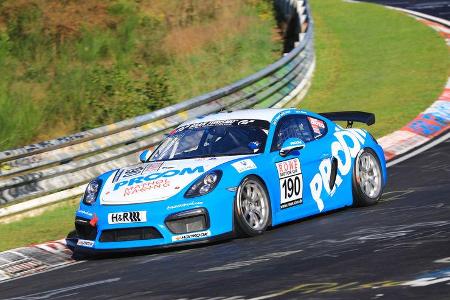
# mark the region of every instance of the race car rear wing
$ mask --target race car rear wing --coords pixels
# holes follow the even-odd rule
[[[344,111],[340,112],[332,112],[320,113],[318,114],[333,121],[347,121],[347,128],[351,128],[353,124],[353,122],[357,122],[364,123],[369,126],[375,123],[375,115],[372,113],[357,111]]]

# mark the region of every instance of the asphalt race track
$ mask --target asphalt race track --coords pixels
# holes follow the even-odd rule
[[[391,6],[398,7],[419,12],[423,13],[444,19],[450,20],[450,0],[442,0],[438,1],[430,0],[362,0],[366,2],[371,2]]]
[[[350,208],[278,227],[257,238],[235,239],[204,246],[93,260],[44,273],[0,284],[0,299],[126,299],[130,298],[155,299],[192,299],[201,297],[205,299],[217,297],[236,299],[302,299],[450,299],[450,139],[431,149],[411,159],[389,168],[389,183],[381,202],[375,206],[363,208]]]

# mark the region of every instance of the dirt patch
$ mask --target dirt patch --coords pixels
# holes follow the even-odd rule
[[[13,26],[22,26],[24,31],[27,32],[26,23],[27,19],[41,19],[42,29],[46,34],[63,40],[72,36],[78,36],[83,28],[88,30],[96,28],[114,27],[118,21],[116,17],[108,14],[108,1],[92,0],[69,0],[65,1],[55,0],[7,0],[1,4],[0,9],[1,13],[0,20],[0,27],[6,27],[10,24],[16,23]]]
[[[219,39],[222,40],[236,35],[237,33],[245,31],[251,21],[251,17],[243,16],[239,17],[222,19],[211,22],[210,26],[196,25],[185,28],[178,28],[170,31],[164,40],[164,48],[170,53],[177,55],[188,55],[193,53],[207,45]]]
[[[246,30],[252,21],[252,17],[242,14],[244,2],[232,0],[228,1],[212,1],[205,7],[194,8],[184,5],[177,7],[178,20],[172,13],[164,12],[170,29],[164,40],[164,48],[170,53],[177,55],[188,55],[194,52],[217,39],[225,39],[235,35]],[[197,1],[192,1],[193,5],[198,5]],[[196,12],[196,16],[191,14],[192,10]]]

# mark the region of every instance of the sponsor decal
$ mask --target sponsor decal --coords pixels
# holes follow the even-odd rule
[[[257,168],[253,161],[250,159],[245,159],[231,164],[236,170],[236,171],[240,173]]]
[[[247,125],[252,123],[256,121],[254,120],[242,120],[238,122],[237,125]]]
[[[167,179],[162,179],[158,180],[155,180],[147,182],[141,183],[143,184],[138,184],[130,187],[126,187],[123,195],[124,197],[135,194],[152,190],[158,190],[156,189],[166,188],[170,186],[170,181]]]
[[[203,205],[203,202],[191,201],[193,202],[178,204],[174,205],[170,205],[165,209],[170,210],[182,208],[188,207],[195,206]]]
[[[162,170],[166,170],[175,169],[175,167],[173,166],[164,166],[160,169]]]
[[[311,125],[324,129],[325,127],[325,126],[324,122],[318,119],[312,118],[313,117],[308,117],[309,122],[310,120]]]
[[[80,214],[90,217],[94,216],[93,215],[93,213],[83,210],[78,210],[77,213]]]
[[[298,145],[302,144],[301,141],[293,141],[289,144],[291,145],[295,145],[293,146]]]
[[[204,161],[205,161],[217,160],[217,157],[201,157],[197,158],[194,158],[194,160],[199,162]]]
[[[322,135],[325,130],[325,123],[321,120],[315,118],[309,117],[308,118],[308,119],[312,127],[314,134],[315,132],[316,137]]]
[[[319,211],[324,210],[324,204],[322,198],[323,189],[328,196],[333,196],[337,187],[339,187],[343,181],[341,176],[347,175],[351,170],[352,161],[357,155],[361,149],[365,139],[366,134],[362,129],[343,130],[340,126],[336,128],[334,135],[337,140],[331,144],[331,153],[338,161],[338,173],[336,177],[335,185],[331,190],[329,187],[329,182],[331,174],[331,158],[323,159],[319,166],[319,171],[313,178],[310,183],[311,194],[318,207]]]
[[[274,117],[272,121],[271,120],[272,125],[276,125],[281,118],[286,115],[291,114],[306,114],[306,112],[305,111],[292,108],[293,109],[290,109],[284,110],[279,113]]]
[[[133,177],[139,175],[143,175],[148,174],[153,172],[157,172],[163,163],[164,162],[152,162],[154,163],[149,163],[145,165],[141,165],[135,168],[125,170],[122,174],[122,178],[126,178]]]
[[[302,204],[303,202],[302,200],[303,182],[299,158],[295,158],[276,163],[276,168],[277,168],[280,186],[280,208],[283,209]]]
[[[121,179],[122,178],[126,178],[133,177],[142,173],[145,167],[144,166],[140,166],[135,168],[124,170],[122,173]]]
[[[146,222],[147,220],[147,212],[145,211],[134,211],[130,212],[126,212],[110,213],[108,215],[108,224],[118,224],[135,223],[139,223]]]
[[[207,127],[224,126],[250,126],[267,127],[267,122],[262,120],[250,119],[231,119],[229,120],[218,120],[203,122],[199,122],[181,126],[175,129],[175,133],[178,133],[188,129],[194,129]]]
[[[293,114],[297,112],[297,110],[295,109],[290,109],[282,111],[276,115],[272,121],[272,124],[275,125],[277,124],[280,119],[284,116],[292,113]]]
[[[153,181],[160,178],[167,178],[179,175],[180,176],[187,174],[204,173],[204,166],[199,166],[192,169],[188,167],[181,170],[169,170],[164,172],[156,173],[152,173],[146,176],[140,176],[133,178],[129,180],[124,180],[115,184],[113,190],[115,191],[125,185],[132,186],[136,184],[141,184],[147,182]]]
[[[195,239],[209,237],[211,234],[209,230],[207,231],[197,232],[189,233],[178,235],[172,237],[172,242],[176,242],[184,240],[193,239]]]
[[[77,245],[80,246],[92,248],[94,245],[94,241],[88,240],[84,240],[80,239],[77,241]]]

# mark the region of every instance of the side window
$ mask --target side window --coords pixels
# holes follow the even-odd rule
[[[274,136],[272,145],[271,147],[271,151],[275,151],[279,150],[284,142],[289,138],[298,138],[304,141],[304,142],[308,142],[314,139],[314,137],[307,119],[306,116],[300,115],[296,115],[294,116],[288,116],[282,119],[277,126]]]
[[[191,152],[197,150],[199,145],[198,141],[202,138],[203,134],[203,130],[194,130],[190,132],[187,132],[183,137],[183,138],[176,142],[178,143],[175,155],[177,155],[181,154],[185,152]]]
[[[327,133],[327,129],[326,122],[323,121],[319,119],[311,117],[308,117],[309,122],[313,131],[314,138],[317,139],[321,138],[322,137]]]

